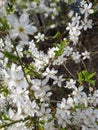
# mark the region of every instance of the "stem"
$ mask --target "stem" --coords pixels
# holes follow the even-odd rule
[[[81,61],[85,69],[87,70],[86,66],[83,60]]]
[[[63,64],[64,67],[73,79],[77,79],[75,77],[69,70],[66,66],[67,65]]]
[[[29,85],[31,85],[30,82],[29,82],[25,72],[24,67],[19,55],[15,45],[13,44],[13,40],[12,43],[13,45],[17,55],[21,66],[22,68],[23,73],[24,71],[24,76],[26,79]]]
[[[61,103],[61,101],[50,100],[49,102],[57,103]]]
[[[22,68],[22,70],[24,74],[24,76],[26,80],[29,85],[28,89],[29,91],[32,84],[29,82],[25,72],[23,64],[17,50],[15,45],[13,44],[13,40],[12,43],[16,52],[17,55],[21,66]],[[31,95],[35,98],[34,94],[34,90],[33,92],[33,95]]]
[[[24,119],[17,120],[6,124],[1,125],[0,128],[2,128],[15,124],[19,122],[22,122],[32,119],[31,117],[27,117]]]

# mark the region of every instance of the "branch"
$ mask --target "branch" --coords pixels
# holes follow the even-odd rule
[[[1,125],[0,128],[2,128],[15,124],[19,122],[22,122],[32,119],[31,117],[27,117],[24,119],[17,120],[6,124]]]

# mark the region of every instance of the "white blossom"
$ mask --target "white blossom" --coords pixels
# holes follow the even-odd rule
[[[37,30],[37,28],[31,24],[29,24],[29,15],[27,13],[23,13],[20,17],[18,21],[17,17],[13,14],[8,15],[7,19],[10,25],[13,27],[10,31],[10,37],[14,39],[18,37],[19,36],[22,40],[26,40],[27,42],[28,38],[28,34],[34,34]]]
[[[72,58],[75,62],[75,63],[79,63],[81,59],[81,56],[78,51],[77,52],[73,52],[71,56]]]
[[[61,86],[63,81],[65,81],[65,78],[64,80],[63,75],[60,76],[55,78],[53,84],[53,85],[57,84],[60,88]]]
[[[76,81],[72,79],[69,80],[71,81],[66,81],[66,86],[63,87],[70,89],[75,89],[76,87]]]
[[[35,42],[44,41],[44,39],[45,35],[40,33],[40,32],[35,36],[34,37],[37,41]]]
[[[83,59],[83,60],[88,59],[90,59],[90,53],[87,51],[86,51],[82,53]]]

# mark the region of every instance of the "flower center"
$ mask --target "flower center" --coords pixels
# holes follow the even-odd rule
[[[24,32],[24,28],[23,27],[19,27],[19,29],[18,29],[20,33],[23,32]]]

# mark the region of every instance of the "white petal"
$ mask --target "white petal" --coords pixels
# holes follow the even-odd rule
[[[79,87],[79,91],[81,91],[85,88],[82,86],[81,86]]]
[[[27,41],[28,40],[28,36],[24,33],[20,33],[19,36],[21,39]]]
[[[28,25],[29,21],[29,15],[27,13],[23,13],[20,17],[19,21],[20,21],[21,24],[22,22],[22,25],[25,25],[23,26]]]
[[[12,14],[8,16],[7,19],[9,23],[13,26],[15,26],[19,23],[18,20],[15,15]]]
[[[10,30],[10,31],[9,34],[10,32],[10,36],[13,40],[14,39],[19,35],[17,31],[13,29],[14,30]]]
[[[36,32],[37,30],[38,29],[34,26],[31,26],[29,25],[25,27],[25,30],[27,34],[32,34]]]

